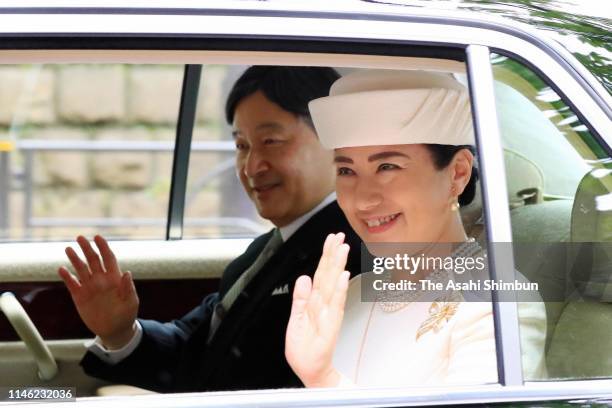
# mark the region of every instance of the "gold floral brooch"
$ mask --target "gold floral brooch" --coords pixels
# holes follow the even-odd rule
[[[429,316],[420,326],[416,334],[416,341],[418,341],[420,337],[430,331],[437,333],[452,317],[456,313],[461,297],[458,293],[455,292],[448,296],[436,299],[431,305],[429,309]]]

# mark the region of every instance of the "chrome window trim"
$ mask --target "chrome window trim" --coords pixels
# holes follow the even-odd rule
[[[508,195],[506,183],[494,181],[506,179],[503,152],[497,116],[494,89],[494,83],[490,60],[490,53],[487,47],[476,45],[471,45],[466,48],[469,89],[471,97],[474,128],[482,178],[481,183],[484,216],[489,246],[487,251],[490,267],[491,279],[511,282],[515,279],[513,253],[510,245],[497,245],[513,241],[507,199]],[[518,313],[515,299],[500,299],[496,290],[492,293],[499,382],[504,385],[519,385],[523,383],[522,360],[516,356],[521,356]]]
[[[327,406],[350,407],[391,407],[451,405],[514,402],[526,401],[579,400],[611,397],[612,380],[593,380],[591,381],[565,381],[553,383],[529,383],[522,386],[464,386],[403,389],[392,388],[350,389],[287,389],[174,394],[163,394],[140,396],[116,397],[97,397],[79,398],[70,405],[76,408],[105,408],[109,406],[117,406],[128,405],[132,408],[165,408],[170,406],[178,408],[213,407],[251,407],[255,404],[259,407],[299,407],[303,408]],[[65,403],[58,402],[43,403],[45,407],[65,408]]]

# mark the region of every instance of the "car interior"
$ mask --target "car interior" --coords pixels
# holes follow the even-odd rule
[[[604,378],[612,375],[612,360],[606,358],[609,342],[605,340],[612,329],[610,295],[610,287],[612,225],[610,221],[610,205],[605,204],[612,190],[612,178],[605,164],[609,156],[605,154],[598,156],[591,136],[575,123],[569,127],[564,119],[574,115],[555,93],[542,83],[531,84],[508,72],[509,68],[501,64],[494,68],[494,76],[501,82],[496,90],[503,143],[516,269],[533,282],[538,282],[540,294],[545,301],[547,314],[546,358],[548,378]],[[540,111],[561,114],[561,120],[550,120],[542,114],[534,115],[532,111],[536,106]],[[556,105],[541,97],[542,91],[552,95]]]
[[[525,379],[534,380],[612,377],[612,356],[612,342],[607,340],[612,332],[612,247],[602,244],[612,240],[612,170],[606,169],[605,155],[591,147],[598,141],[584,129],[550,120],[543,112],[555,111],[563,120],[573,113],[559,110],[558,105],[537,98],[542,88],[529,82],[512,65],[494,64],[499,122],[503,141],[509,214],[511,219],[515,266],[528,280],[540,283],[540,293],[546,304],[547,319],[546,350],[547,378]],[[65,242],[14,242],[0,244],[1,291],[14,293],[32,319],[57,365],[57,374],[50,380],[39,379],[39,369],[45,357],[27,346],[13,329],[10,321],[0,314],[0,377],[3,386],[38,385],[76,387],[78,396],[140,394],[148,391],[102,381],[85,375],[78,364],[92,336],[81,323],[56,272],[58,266],[66,263],[64,252]],[[151,240],[118,240],[111,242],[123,269],[133,272],[141,302],[140,317],[167,320],[180,316],[198,303],[205,294],[214,291],[225,265],[242,253],[250,241],[250,237],[221,239]],[[410,57],[342,56],[299,54],[261,53],[258,58],[250,58],[249,62],[341,66],[340,70],[381,67],[437,70],[463,76],[465,69],[463,62]],[[486,230],[481,195],[479,191],[474,202],[461,210],[467,233],[486,244]],[[210,53],[192,54],[190,63],[215,64],[234,64],[245,59],[244,53]],[[100,55],[98,61],[111,60],[116,57]],[[148,60],[140,54],[137,59]]]

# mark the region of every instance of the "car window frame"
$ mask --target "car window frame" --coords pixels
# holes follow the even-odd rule
[[[166,240],[182,240],[185,204],[192,138],[196,120],[197,104],[203,65],[185,64],[176,132],[174,153],[172,163],[172,172],[170,180],[170,189],[166,233]]]
[[[467,57],[468,83],[470,92],[474,129],[481,176],[482,206],[487,234],[489,269],[490,279],[512,282],[515,274],[514,258],[511,245],[500,245],[497,243],[512,242],[512,232],[507,202],[508,193],[506,183],[495,183],[492,179],[506,178],[501,137],[497,115],[494,91],[494,85],[489,48],[481,45],[469,45],[466,50]],[[498,374],[500,384],[507,386],[516,386],[524,383],[522,366],[520,358],[521,352],[518,312],[515,295],[514,302],[500,302],[497,290],[491,290],[495,333]]]

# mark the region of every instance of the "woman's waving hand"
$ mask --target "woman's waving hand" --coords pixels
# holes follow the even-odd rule
[[[344,234],[329,234],[324,244],[322,255],[312,281],[309,276],[301,276],[297,279],[294,290],[292,307],[286,335],[285,355],[290,366],[307,387],[332,387],[338,385],[341,376],[333,366],[332,360],[343,318],[350,273],[344,270],[346,264],[349,247],[344,241]]]

